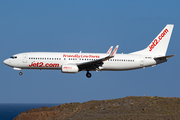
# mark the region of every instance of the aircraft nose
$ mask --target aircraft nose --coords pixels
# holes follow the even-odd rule
[[[2,62],[7,65],[8,65],[8,60],[7,59]]]

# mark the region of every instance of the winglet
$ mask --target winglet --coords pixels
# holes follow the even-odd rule
[[[119,45],[118,44],[110,55],[111,56],[115,56],[116,53],[118,49]]]
[[[112,50],[113,46],[111,46],[107,52],[107,54],[110,54]]]

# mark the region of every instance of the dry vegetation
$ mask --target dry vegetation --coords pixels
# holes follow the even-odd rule
[[[66,104],[66,103],[59,106],[49,107],[51,108],[45,107],[44,107],[37,109],[32,109],[28,111],[24,112],[23,112],[17,116],[14,120],[104,120],[119,120],[117,119],[124,120],[175,120],[179,120],[180,118],[180,98],[172,98],[156,97],[158,96],[153,97],[149,97],[143,96],[144,97],[139,97],[129,96],[131,97],[127,97],[118,99],[108,100],[96,101],[92,101],[81,103],[74,103]]]

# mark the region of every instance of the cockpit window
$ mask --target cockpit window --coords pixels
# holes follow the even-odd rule
[[[15,59],[18,57],[16,56],[12,56],[9,58]]]

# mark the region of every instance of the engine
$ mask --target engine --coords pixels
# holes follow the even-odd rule
[[[77,66],[78,65],[62,65],[61,69],[62,73],[78,73],[79,69]]]

